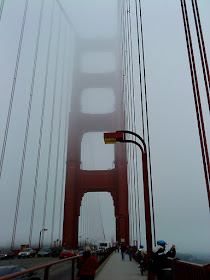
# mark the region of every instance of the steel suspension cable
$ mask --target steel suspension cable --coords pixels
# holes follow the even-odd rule
[[[86,230],[86,222],[85,224],[86,218],[86,194],[84,194],[83,203],[83,218],[84,216],[83,221],[84,235],[84,242],[86,245],[86,239],[87,235]]]
[[[47,54],[47,59],[45,72],[44,89],[43,97],[42,102],[41,122],[40,126],[39,139],[39,140],[37,156],[36,169],[35,176],[34,189],[32,207],[31,216],[30,227],[29,240],[29,244],[31,247],[32,235],[33,226],[34,218],[35,204],[36,198],[36,194],[38,181],[39,169],[40,159],[42,142],[42,138],[44,119],[45,105],[46,101],[47,85],[48,76],[49,66],[50,49],[51,45],[52,30],[52,26],[54,13],[54,0],[53,1],[51,14],[50,27],[50,31],[48,43]]]
[[[206,139],[204,124],[199,91],[195,62],[193,49],[191,36],[188,18],[186,4],[185,0],[180,0],[183,18],[185,34],[187,45],[188,55],[190,67],[191,76],[193,89],[194,99],[196,111],[197,120],[199,133],[200,142],[202,155],[203,164],[204,168],[204,172],[206,183],[207,193],[209,205],[209,210],[210,208],[210,190],[209,185],[210,175],[209,166],[210,166],[207,146]]]
[[[124,42],[126,51],[124,53],[125,61],[124,59],[125,65],[125,78],[126,76],[125,83],[125,95],[126,97],[125,102],[126,106],[125,109],[127,117],[127,121],[128,129],[130,129],[130,119],[129,100],[129,82],[128,59],[128,36],[126,36],[127,34],[127,19],[126,21],[128,11],[127,10],[127,6],[128,5],[124,4],[124,14],[125,12],[124,21]],[[131,239],[133,244],[134,236],[134,231],[135,233],[134,226],[135,228],[134,219],[135,215],[134,206],[134,197],[133,190],[131,187],[132,183],[131,182],[132,178],[131,173],[131,169],[129,165],[128,174],[128,183],[130,191],[129,197],[130,201],[130,209],[131,211],[129,217],[130,215],[131,225]],[[129,160],[131,156],[131,145],[128,145],[127,150]]]
[[[52,142],[53,137],[54,123],[55,110],[56,90],[57,85],[58,67],[58,59],[60,48],[61,21],[61,12],[59,15],[58,31],[58,35],[57,33],[58,38],[56,48],[56,60],[54,77],[53,94],[52,113],[51,117],[51,121],[50,140],[49,150],[48,159],[47,173],[46,188],[44,205],[43,224],[43,228],[45,228],[46,217],[47,205],[47,198],[48,192],[49,178],[51,163]],[[51,246],[53,246],[52,234],[52,230],[51,232]],[[42,236],[42,247],[44,243],[44,233]],[[54,225],[52,223],[52,229]],[[54,210],[53,208],[53,212],[54,214]],[[55,192],[55,188],[54,191]],[[55,197],[55,193],[54,194]]]
[[[142,81],[142,77],[141,64],[140,47],[140,36],[139,32],[140,28],[139,27],[139,19],[137,9],[138,9],[137,6],[137,0],[135,0],[135,6],[136,16],[137,32],[138,51],[138,56],[139,72],[139,83],[140,89],[141,105],[141,111],[142,123],[143,139],[145,140],[144,122],[144,118],[143,103],[143,96]]]
[[[65,119],[65,124],[64,137],[63,156],[62,176],[62,182],[61,186],[62,186],[61,190],[60,209],[59,229],[59,238],[61,241],[61,228],[62,212],[64,201],[64,183],[65,173],[66,159],[66,155],[67,143],[66,143],[68,139],[67,135],[69,119],[69,104],[70,94],[68,94],[70,90],[70,66],[69,68],[68,77],[68,81],[66,93],[66,100],[65,115],[64,113]],[[69,56],[67,60],[69,64],[70,63],[71,53],[71,49],[69,49]],[[69,35],[69,42],[71,38]]]
[[[146,118],[147,136],[147,140],[148,144],[147,147],[148,151],[149,167],[150,188],[151,194],[152,209],[153,223],[153,228],[154,242],[155,247],[156,245],[156,238],[155,221],[154,208],[153,189],[152,173],[151,160],[150,138],[149,129],[149,122],[148,111],[147,92],[146,73],[145,61],[144,48],[143,29],[142,13],[141,4],[141,0],[139,0],[139,9],[140,17],[141,35],[142,53],[143,70],[144,84],[145,100]]]
[[[14,73],[12,86],[10,98],[8,113],[6,123],[2,148],[0,160],[0,179],[1,177],[3,166],[5,153],[6,149],[8,133],[9,129],[10,122],[12,110],[14,97],[16,85],[17,78],[19,66],[20,56],[21,56],[22,44],[24,35],[25,23],[27,14],[28,4],[28,0],[25,1],[25,2],[23,18],[21,28],[20,37],[19,41],[17,54],[16,59],[15,68]]]
[[[85,210],[84,208],[85,212],[84,219],[85,233],[85,244],[86,242],[87,237],[88,239],[88,235],[87,222],[88,224],[87,217],[87,194],[86,192],[85,199]]]
[[[4,8],[5,0],[2,0],[0,6],[0,21],[1,21],[3,9]]]
[[[121,49],[120,47],[121,53],[121,71],[121,83],[122,99],[122,105],[121,103],[123,110],[123,124],[122,124],[125,129],[125,120],[126,116],[125,113],[124,92],[124,67],[123,63],[124,57],[124,47],[123,40],[124,36],[123,27],[123,6],[122,2],[118,0],[121,4],[120,11],[121,11],[120,16],[121,16],[120,21],[120,35]]]
[[[140,201],[138,193],[138,188],[139,180],[137,162],[137,146],[135,145],[135,163],[136,178],[137,176],[136,185],[137,183],[136,193],[138,209],[137,211],[139,219],[138,228],[140,243],[141,245],[141,223],[140,219],[141,215],[140,206]],[[135,103],[135,97],[134,80],[134,73],[133,58],[131,61],[131,78],[133,87],[132,87],[133,105],[133,111],[134,127],[134,131],[136,131],[136,120]],[[132,36],[130,36],[130,43],[131,59],[133,56],[133,49]],[[131,31],[131,16],[129,12],[129,20],[130,34],[132,34]],[[129,10],[131,10],[130,0],[129,1]]]
[[[125,4],[124,6],[124,14],[125,12],[124,19],[124,28],[123,26],[124,32],[124,43],[125,47],[124,54],[124,67],[125,83],[125,88],[124,93],[125,91],[126,100],[125,100],[127,108],[126,109],[127,123],[129,129],[130,126],[129,109],[128,104],[128,77],[127,73],[128,75],[127,66],[128,68],[127,61],[127,39],[125,29],[126,31],[126,16],[125,16],[127,12],[126,11]]]
[[[65,63],[66,45],[66,30],[65,28],[64,37],[64,48],[63,53],[62,78],[61,90],[60,101],[59,117],[58,134],[57,153],[56,161],[55,180],[54,189],[53,208],[52,221],[51,240],[51,245],[53,241],[54,227],[55,214],[56,202],[57,185],[58,171],[58,164],[60,153],[60,146],[61,128],[61,119],[63,100],[63,96],[64,92],[63,88],[64,82],[64,69]],[[59,30],[59,36],[61,32]],[[60,35],[59,37],[59,42],[60,40]],[[57,76],[56,79],[57,81]]]
[[[130,117],[132,121],[131,122],[131,131],[134,131],[134,115],[132,114],[132,110],[134,113],[135,108],[134,107],[133,94],[131,93],[132,91],[132,82],[131,55],[131,37],[129,19],[130,9],[130,5],[128,5],[127,8],[128,10],[127,15],[128,35],[128,56],[129,72],[130,86],[129,91],[130,101],[129,99],[130,106],[131,110],[130,108],[131,115]],[[132,181],[133,190],[132,188],[133,193],[134,207],[134,231],[136,235],[135,241],[136,239],[137,241],[138,231],[138,219],[137,212],[138,214],[137,203],[137,195],[138,197],[136,186],[135,174],[135,170],[136,169],[132,170]],[[134,147],[135,146],[131,145],[131,164],[133,168],[134,166]],[[130,3],[128,0],[128,4]]]
[[[25,132],[24,143],[22,155],[21,166],[19,180],[18,191],[18,195],[16,203],[16,207],[15,218],[14,222],[13,229],[14,234],[13,234],[11,247],[14,248],[15,237],[16,233],[16,229],[18,217],[19,207],[20,198],[21,194],[23,177],[24,172],[25,160],[27,145],[28,137],[28,133],[29,129],[31,112],[32,102],[33,98],[34,84],[36,73],[37,58],[38,56],[39,44],[41,25],[42,21],[43,7],[44,0],[42,0],[41,5],[39,19],[38,29],[36,41],[35,55],[34,59],[32,77],[30,93],[29,100],[28,108],[26,125]]]
[[[13,80],[12,89],[10,99],[9,109],[8,112],[6,126],[4,137],[2,150],[0,162],[0,179],[1,177],[4,159],[4,157],[6,149],[7,139],[10,121],[12,109],[13,102],[15,90],[16,83],[19,64],[22,46],[23,37],[24,33],[25,23],[27,14],[28,4],[28,0],[26,0],[24,10],[23,20],[22,22],[21,31],[18,49],[18,53],[17,53],[15,69]],[[19,206],[20,196],[20,190],[21,192],[20,188],[18,191],[16,203],[15,217],[14,218],[13,229],[11,245],[11,248],[14,248],[14,243],[16,232],[17,219],[18,215]]]
[[[208,63],[207,59],[205,46],[202,29],[200,19],[198,7],[197,2],[197,0],[191,0],[193,11],[196,29],[197,36],[200,54],[203,72],[205,86],[206,88],[206,92],[209,109],[210,111],[210,76],[209,72]]]
[[[124,120],[126,125],[127,123],[128,127],[129,127],[128,100],[127,89],[128,91],[127,80],[128,80],[127,73],[127,61],[126,57],[127,49],[126,50],[127,44],[126,35],[125,31],[126,27],[125,18],[126,18],[125,13],[126,15],[125,6],[125,0],[122,5],[122,34],[123,32],[122,41],[122,58],[123,64],[122,62],[123,74],[123,88],[124,96],[123,94],[124,100]],[[132,197],[131,192],[130,190],[129,201],[129,208],[130,216],[129,214],[130,232],[131,230],[130,235],[131,240],[133,240],[133,216]],[[130,177],[130,169],[128,169],[128,181],[129,191],[130,189],[130,182],[131,178]],[[131,147],[127,146],[127,152],[128,158],[130,153],[130,148]]]
[[[101,209],[99,199],[99,194],[97,193],[98,202],[99,210],[99,214],[101,215],[99,215],[102,227],[102,231],[104,239],[105,240],[106,240],[104,228],[102,217],[101,213]]]
[[[82,202],[80,207],[80,211],[81,223],[81,232],[82,236],[81,241],[83,239],[82,243],[83,242],[84,243],[85,234],[84,227],[84,221],[83,223],[84,219],[83,210],[84,201],[84,197],[83,195]]]

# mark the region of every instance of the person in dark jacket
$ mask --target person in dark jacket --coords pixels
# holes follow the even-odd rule
[[[83,256],[80,257],[77,265],[78,271],[79,269],[77,276],[78,276],[80,280],[93,280],[95,276],[95,271],[98,266],[98,262],[96,258],[95,257],[91,255],[91,248],[88,246],[86,246],[84,250]]]
[[[132,260],[133,252],[133,248],[129,245],[127,252],[128,252],[129,258],[131,262]]]
[[[127,245],[123,244],[121,246],[121,252],[122,260],[125,261],[125,258],[126,246]]]
[[[168,252],[165,252],[166,247],[167,243],[163,240],[158,240],[157,242],[157,246],[155,249],[153,254],[156,265],[157,275],[157,279],[160,280],[164,279],[171,280],[173,279],[173,276],[170,264],[167,258],[169,257],[173,257],[174,258],[176,254],[175,245],[172,246]]]
[[[175,245],[172,245],[172,246],[168,252],[167,251],[166,256],[171,258],[175,258],[176,254],[176,250]]]

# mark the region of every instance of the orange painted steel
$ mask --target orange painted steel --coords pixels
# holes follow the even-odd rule
[[[124,129],[123,118],[124,114],[122,105],[123,93],[120,89],[120,85],[121,77],[117,70],[121,68],[120,65],[118,40],[115,38],[103,40],[104,39],[87,39],[77,38],[76,52],[74,56],[75,60],[75,67],[74,71],[72,91],[71,112],[69,116],[68,150],[67,157],[65,195],[64,210],[63,233],[63,246],[66,247],[76,248],[78,244],[78,221],[80,214],[80,209],[82,198],[86,192],[101,192],[106,191],[111,194],[114,202],[116,222],[116,240],[120,243],[123,239],[128,245],[129,241],[129,227],[128,204],[127,167],[127,162],[125,145],[119,144],[115,145],[114,158],[115,165],[113,169],[107,170],[82,170],[80,166],[81,162],[81,147],[82,139],[85,133],[96,132],[102,133],[106,131],[115,131],[120,128]],[[115,99],[115,104],[113,112],[105,114],[90,114],[81,112],[81,106],[82,92],[88,88],[112,88]],[[107,73],[86,73],[81,70],[82,58],[87,51],[96,52],[111,52],[116,59],[116,69]]]
[[[210,264],[202,265],[186,262],[182,261],[178,259],[169,259],[171,263],[171,266],[173,273],[174,280],[209,280],[210,278]]]

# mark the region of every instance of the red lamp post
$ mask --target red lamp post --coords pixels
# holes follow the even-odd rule
[[[132,143],[136,145],[141,149],[142,153],[142,160],[143,178],[144,196],[145,212],[146,232],[147,252],[148,256],[150,256],[152,252],[152,240],[151,225],[150,204],[149,190],[148,177],[147,156],[146,145],[143,139],[137,134],[133,132],[125,130],[121,130],[123,131],[117,131],[113,133],[104,133],[104,138],[105,144],[114,144],[117,142],[119,142]],[[126,140],[125,138],[125,134],[130,134],[135,136],[136,137],[140,140],[141,144],[133,140]]]
[[[41,243],[41,238],[42,232],[47,231],[49,229],[44,229],[46,228],[40,230],[39,241],[39,249],[40,251]]]

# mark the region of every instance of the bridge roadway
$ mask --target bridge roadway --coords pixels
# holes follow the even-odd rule
[[[148,278],[145,276],[141,276],[140,271],[138,267],[138,263],[135,260],[129,261],[129,257],[126,253],[125,257],[125,261],[122,261],[121,257],[121,253],[113,252],[104,263],[100,266],[96,272],[95,280],[138,280],[145,280]],[[10,260],[0,260],[0,265],[2,266],[11,264],[12,265],[20,265],[29,268],[35,267],[44,264],[58,260],[58,258],[46,257],[39,258],[35,257],[36,258],[17,259],[17,258]],[[50,268],[50,280],[70,280],[71,270],[71,260],[63,263],[55,265]],[[43,270],[38,270],[36,275],[43,279]]]
[[[55,261],[59,259],[60,258],[44,257],[40,258],[36,257],[32,258],[30,258],[18,259],[17,258],[10,260],[0,260],[0,264],[1,266],[14,265],[19,265],[28,268],[36,267],[37,266]],[[71,271],[71,261],[67,261],[60,264],[55,265],[50,268],[50,280],[68,280],[70,279]],[[37,270],[37,276],[39,276],[42,280],[43,278],[44,271],[43,269],[41,270]]]

